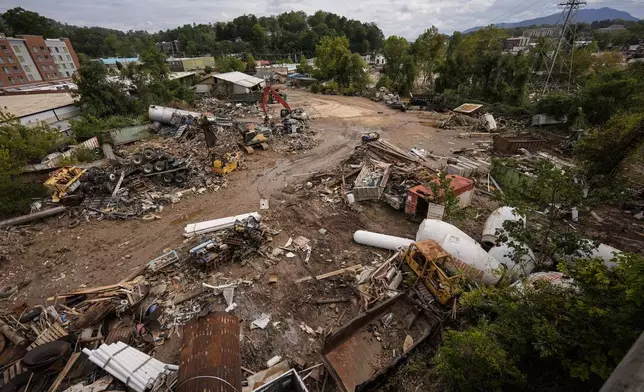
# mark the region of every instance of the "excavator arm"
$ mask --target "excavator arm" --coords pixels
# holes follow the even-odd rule
[[[287,102],[282,98],[280,94],[275,91],[270,85],[265,85],[262,96],[262,109],[266,116],[268,115],[267,110],[267,102],[269,95],[272,95],[273,99],[281,104],[285,108],[286,108],[290,113],[291,109]]]

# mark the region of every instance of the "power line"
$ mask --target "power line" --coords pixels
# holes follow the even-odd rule
[[[565,7],[559,19],[564,21],[557,40],[556,48],[553,55],[550,66],[548,68],[548,73],[544,87],[543,94],[547,93],[552,74],[560,51],[565,47],[570,48],[571,52],[574,52],[574,39],[576,31],[576,23],[573,22],[581,6],[586,5],[586,1],[580,0],[568,0],[559,4],[559,6]],[[562,72],[564,64],[570,66],[570,77],[572,74],[572,55],[571,57],[570,64],[566,64],[566,60],[562,62]],[[568,39],[570,31],[572,34],[572,38],[570,43]],[[573,27],[571,31],[571,25],[575,26]]]

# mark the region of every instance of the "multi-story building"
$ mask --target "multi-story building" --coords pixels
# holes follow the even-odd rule
[[[19,35],[15,37],[7,37],[0,33],[0,88],[39,82],[57,81],[70,78],[80,65],[70,42],[68,38],[58,39],[46,39],[41,36],[27,35]]]

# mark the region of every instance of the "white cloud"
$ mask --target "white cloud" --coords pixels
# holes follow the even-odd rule
[[[293,10],[302,10],[310,14],[321,9],[365,22],[375,22],[383,31],[385,36],[396,34],[412,39],[433,24],[445,33],[493,23],[519,21],[548,15],[559,11],[556,0],[368,0],[348,2],[344,0],[272,0],[268,1],[252,0],[191,0],[185,1],[163,0],[138,0],[134,2],[117,0],[65,0],[61,1],[43,0],[4,0],[0,11],[19,6],[62,22],[79,25],[100,26],[122,30],[140,30],[156,31],[193,23],[207,23],[230,20],[237,16],[250,13],[260,16],[271,15]],[[639,18],[644,18],[644,7],[641,0],[620,0],[619,6],[613,7],[626,11]],[[611,7],[611,0],[587,0],[589,8]]]

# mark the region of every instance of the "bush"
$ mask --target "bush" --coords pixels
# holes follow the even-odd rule
[[[534,108],[534,114],[546,114],[559,120],[563,120],[567,116],[568,123],[571,123],[578,111],[578,107],[580,106],[580,102],[579,97],[575,94],[556,92],[544,96],[537,101]]]
[[[210,66],[205,66],[204,68],[204,72],[207,74],[209,74],[213,72],[213,68]]]
[[[503,347],[484,325],[480,327],[471,327],[464,331],[447,330],[445,334],[445,338],[432,361],[436,373],[451,391],[499,391],[509,387],[517,388],[525,382],[525,378]]]
[[[141,124],[141,120],[139,118],[135,118],[123,116],[112,116],[104,118],[99,118],[89,115],[87,115],[79,118],[70,120],[71,128],[75,136],[80,139],[88,139],[97,135],[100,143],[110,142],[109,135],[105,132],[112,129],[128,127]]]
[[[310,89],[312,93],[316,94],[320,92],[320,84],[316,82],[311,85]]]
[[[22,179],[14,179],[9,176],[0,176],[0,218],[8,218],[12,216],[26,214],[30,212],[30,203],[35,199],[46,197],[48,193],[42,184],[38,183],[29,182]]]

